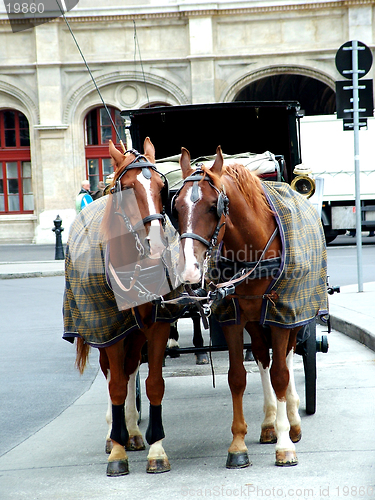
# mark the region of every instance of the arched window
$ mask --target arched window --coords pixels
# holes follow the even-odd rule
[[[105,179],[113,170],[109,153],[108,146],[109,138],[116,144],[119,145],[119,138],[114,129],[105,107],[99,107],[91,110],[85,117],[85,144],[86,166],[86,173],[90,183],[90,189],[96,192],[99,181],[105,181]],[[108,107],[109,112],[119,134],[126,148],[125,127],[124,121],[120,115],[120,111],[112,107]]]
[[[32,213],[34,209],[34,200],[32,186],[32,176],[30,150],[29,125],[26,117],[21,112],[11,109],[0,110],[0,213]]]
[[[253,82],[241,90],[234,100],[239,101],[286,101],[290,100],[299,102],[303,111],[306,116],[316,115],[333,114],[336,109],[335,91],[324,83],[314,78],[306,76],[293,74],[277,74],[279,75],[268,76]]]

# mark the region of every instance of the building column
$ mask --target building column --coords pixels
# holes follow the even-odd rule
[[[71,144],[69,144],[67,130],[69,125],[62,123],[64,99],[64,93],[61,70],[59,38],[59,23],[54,21],[35,27],[36,67],[37,85],[40,123],[34,127],[38,145],[38,165],[34,166],[38,172],[38,184],[35,188],[43,193],[42,202],[37,214],[38,220],[35,237],[36,243],[53,243],[55,238],[52,231],[54,218],[59,214],[63,221],[63,227],[68,227],[75,215],[75,210],[72,201],[71,189],[73,189],[74,181],[72,174]],[[61,234],[66,241],[68,230]]]
[[[213,42],[212,17],[191,17],[189,21],[190,55],[191,65],[191,81],[192,103],[210,103],[215,102],[215,73],[213,53]]]

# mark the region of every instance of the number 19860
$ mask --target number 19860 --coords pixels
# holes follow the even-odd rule
[[[6,8],[8,12],[8,13],[19,14],[34,14],[38,13],[40,14],[44,12],[44,3],[28,3],[24,2],[22,3],[14,3],[13,5],[10,3],[6,4]]]

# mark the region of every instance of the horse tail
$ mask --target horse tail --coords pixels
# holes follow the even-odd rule
[[[90,350],[90,346],[80,337],[79,336],[76,340],[76,358],[75,365],[76,367],[79,371],[81,375],[82,375],[85,369],[87,362]]]

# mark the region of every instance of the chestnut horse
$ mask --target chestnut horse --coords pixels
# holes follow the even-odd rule
[[[111,425],[110,438],[112,443],[106,475],[113,476],[128,474],[128,458],[125,450],[131,430],[136,436],[132,448],[142,448],[142,441],[136,426],[136,418],[133,414],[132,429],[127,429],[126,401],[129,378],[136,370],[140,361],[142,345],[147,341],[149,373],[146,382],[146,391],[150,404],[150,415],[146,438],[149,445],[147,472],[165,472],[171,468],[162,444],[164,436],[161,405],[164,392],[164,381],[162,375],[163,360],[170,329],[168,321],[155,323],[152,315],[154,306],[148,298],[139,302],[133,302],[137,281],[135,268],[150,270],[160,259],[165,249],[164,232],[163,227],[166,223],[163,205],[167,187],[165,179],[155,168],[155,151],[150,139],[146,138],[144,145],[144,156],[133,150],[122,154],[110,141],[109,150],[115,166],[115,173],[111,193],[89,205],[78,215],[72,227],[67,246],[66,259],[66,284],[64,300],[64,337],[68,340],[78,336],[76,364],[82,373],[86,364],[90,346],[98,347],[100,352],[100,366],[108,381],[111,410],[107,416]],[[121,201],[127,192],[134,195],[135,204],[128,215],[123,211]],[[158,295],[160,287],[155,279],[138,293],[148,293],[150,297]],[[132,278],[124,284],[121,280],[119,269],[126,264],[133,269]],[[113,290],[117,282],[119,292],[127,291],[130,305],[122,302],[123,297],[117,297]],[[138,212],[138,220],[132,218]],[[84,252],[81,245],[86,245]]]
[[[222,328],[229,348],[229,365],[228,378],[233,404],[232,442],[228,451],[227,468],[246,467],[249,463],[245,438],[247,427],[243,412],[243,396],[246,385],[246,371],[243,364],[243,331],[245,327],[251,336],[252,350],[259,367],[264,393],[264,420],[261,426],[261,443],[276,442],[276,465],[289,466],[298,464],[295,446],[301,436],[301,419],[298,412],[299,400],[295,387],[293,375],[293,358],[297,334],[302,325],[312,321],[326,303],[326,275],[324,238],[319,219],[310,203],[284,183],[264,183],[244,167],[236,164],[224,166],[221,148],[218,147],[215,161],[210,169],[200,164],[195,170],[191,166],[189,152],[183,148],[180,162],[184,183],[174,198],[172,207],[178,220],[182,248],[178,270],[181,282],[191,284],[208,281],[209,257],[219,243],[222,247],[220,257],[226,273],[236,265],[243,270],[218,284],[210,283],[209,288],[213,298],[212,309],[215,315],[220,314],[220,308],[233,304],[233,320],[231,325],[222,321]],[[309,243],[309,231],[317,240],[305,251],[311,259],[305,264],[300,254],[294,260],[297,283],[292,287],[290,302],[297,294],[305,299],[303,304],[298,303],[299,311],[296,316],[288,307],[289,296],[283,295],[283,288],[293,277],[280,274],[286,262],[283,247],[288,246],[289,254],[293,256],[295,240],[285,239],[285,232],[275,216],[275,205],[271,208],[269,198],[265,195],[266,184],[286,191],[291,200],[296,200],[298,216],[300,203],[302,212],[308,212],[310,217],[295,238],[304,239],[304,232]],[[309,275],[310,271],[318,274],[311,293],[304,291],[298,293],[298,285],[304,286],[303,278]],[[276,293],[274,289],[275,278],[284,278]],[[273,312],[275,317],[267,318],[267,312]],[[272,346],[272,363],[269,355]]]

